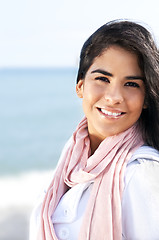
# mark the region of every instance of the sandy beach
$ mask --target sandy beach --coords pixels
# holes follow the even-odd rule
[[[16,176],[8,177],[1,177],[0,180],[1,191],[0,204],[0,240],[29,240],[29,224],[31,213],[39,197],[43,192],[46,187],[52,178],[53,174],[53,171],[40,171],[38,172],[32,172],[28,173],[20,174]]]
[[[1,214],[0,215],[0,240],[28,240],[29,238],[29,222],[31,210],[31,208],[18,207],[20,208],[15,207],[17,208],[10,208],[6,211],[7,210],[0,209]]]

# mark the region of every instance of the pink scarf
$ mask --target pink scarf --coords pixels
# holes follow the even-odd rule
[[[53,179],[46,194],[42,207],[41,218],[41,223],[38,240],[57,240],[51,219],[51,217],[60,199],[69,187],[72,187],[77,184],[93,180],[94,182],[92,191],[90,196],[82,225],[80,231],[79,240],[92,240],[96,239],[101,240],[105,239],[110,240],[119,240],[122,238],[121,213],[121,201],[124,184],[124,174],[127,162],[137,148],[143,144],[141,134],[136,124],[129,129],[119,135],[106,138],[99,146],[93,155],[89,157],[90,153],[90,142],[88,134],[86,117],[84,118],[77,127],[77,129],[73,135],[72,141],[64,153],[61,161],[56,171]]]

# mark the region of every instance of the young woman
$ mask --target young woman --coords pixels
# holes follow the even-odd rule
[[[159,119],[159,53],[150,33],[142,26],[136,23],[128,21],[114,21],[106,24],[97,30],[85,43],[81,51],[79,71],[78,72],[76,89],[78,97],[82,98],[85,116],[65,146],[53,179],[43,199],[34,211],[31,222],[31,239],[46,240],[60,240],[64,239],[75,240],[119,240],[123,239],[142,240],[159,240]]]

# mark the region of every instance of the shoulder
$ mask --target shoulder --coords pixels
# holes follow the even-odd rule
[[[123,234],[127,237],[135,237],[129,239],[159,239],[159,231],[158,227],[159,217],[159,152],[151,147],[146,146],[142,146],[136,151],[130,160],[127,166],[125,177],[125,188],[123,194],[122,204],[123,222]]]
[[[137,181],[142,184],[143,181],[148,181],[150,185],[152,182],[152,180],[157,181],[155,180],[159,180],[159,151],[151,147],[147,146],[141,146],[140,148],[136,150],[134,154],[132,156],[127,165],[125,177],[125,183],[126,185],[130,184],[130,181],[134,181],[135,182]],[[146,180],[145,178],[146,176]]]
[[[152,147],[146,145],[142,145],[144,146],[139,147],[134,153],[128,162],[128,164],[129,164],[135,160],[138,160],[139,163],[143,162],[143,160],[146,160],[155,161],[159,162],[159,151],[155,149]]]

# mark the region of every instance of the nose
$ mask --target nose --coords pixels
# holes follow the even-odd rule
[[[124,98],[123,93],[121,87],[117,86],[113,86],[111,85],[110,87],[106,89],[104,96],[105,100],[112,105],[119,104],[123,102]]]

